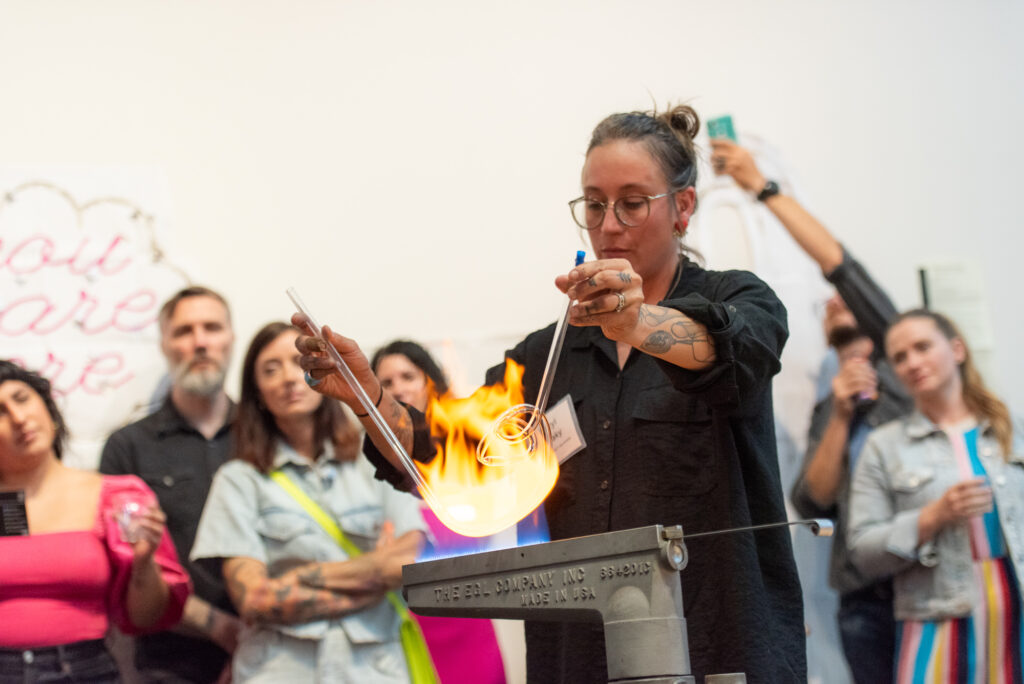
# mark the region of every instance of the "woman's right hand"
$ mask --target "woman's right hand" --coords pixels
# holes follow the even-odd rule
[[[304,332],[295,340],[296,349],[301,353],[300,366],[318,383],[312,386],[317,392],[345,402],[357,413],[362,414],[366,413],[355,393],[336,367],[333,359],[329,356],[324,342],[314,335],[308,320],[304,314],[298,313],[292,315],[291,323]],[[383,390],[371,368],[368,360],[355,341],[337,334],[325,325],[322,329],[323,335],[339,353],[372,402],[377,400]]]
[[[992,493],[985,477],[978,477],[960,482],[950,487],[939,500],[940,504],[946,510],[950,524],[954,524],[991,511],[993,502]]]
[[[149,505],[142,506],[138,512],[133,515],[133,538],[130,542],[133,548],[134,564],[139,565],[153,560],[154,554],[159,546],[165,530],[166,516],[155,502]]]
[[[959,482],[948,488],[942,496],[924,507],[919,518],[919,538],[922,542],[931,539],[942,529],[968,520],[973,517],[990,512],[993,508],[992,491],[985,477],[978,477]]]

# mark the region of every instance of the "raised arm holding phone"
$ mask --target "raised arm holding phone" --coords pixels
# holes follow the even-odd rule
[[[731,176],[740,187],[753,195],[769,209],[802,249],[818,264],[824,277],[836,287],[837,293],[826,302],[823,322],[826,342],[836,352],[840,370],[830,381],[830,392],[816,404],[811,418],[806,455],[801,473],[792,487],[791,500],[799,515],[806,517],[829,517],[837,521],[828,580],[841,596],[837,619],[845,657],[856,684],[884,684],[892,680],[895,625],[892,615],[892,588],[888,577],[870,578],[855,567],[849,557],[847,538],[850,481],[857,459],[868,435],[876,427],[909,412],[911,403],[884,358],[884,332],[897,312],[889,297],[822,223],[774,181],[765,177],[748,150],[731,140],[712,137],[711,164],[716,173]]]

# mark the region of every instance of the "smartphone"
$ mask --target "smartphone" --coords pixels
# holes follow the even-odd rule
[[[25,504],[25,494],[23,490],[0,492],[0,536],[24,536],[29,534]]]
[[[737,139],[731,115],[724,115],[707,121],[707,126],[709,138],[714,139],[720,139],[724,138],[737,143]]]

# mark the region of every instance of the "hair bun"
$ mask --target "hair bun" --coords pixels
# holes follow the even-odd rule
[[[684,135],[691,140],[695,139],[700,130],[700,118],[696,111],[689,105],[677,105],[670,108],[658,117],[667,123],[676,132]]]

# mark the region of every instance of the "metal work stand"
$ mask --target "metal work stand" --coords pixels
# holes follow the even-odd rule
[[[403,591],[411,609],[421,615],[576,622],[603,621],[610,684],[697,684],[691,671],[679,573],[688,563],[682,527],[653,526],[407,565],[403,569]],[[707,675],[706,684],[745,684],[745,674]]]

